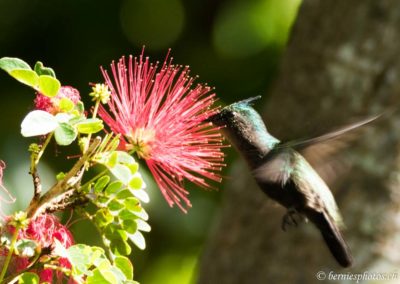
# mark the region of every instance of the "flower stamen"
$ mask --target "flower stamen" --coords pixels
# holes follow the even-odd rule
[[[133,130],[131,135],[127,137],[129,141],[131,146],[131,150],[132,150],[137,153],[138,156],[143,159],[147,160],[151,158],[153,145],[155,140],[155,131],[151,129],[139,128]]]
[[[220,171],[223,166],[224,154],[222,153],[223,139],[218,127],[206,122],[206,119],[217,112],[218,108],[213,107],[215,100],[214,89],[204,84],[194,84],[195,77],[189,76],[189,66],[174,65],[168,55],[163,64],[153,64],[143,54],[137,58],[130,57],[127,61],[124,56],[117,62],[111,64],[112,77],[106,70],[102,69],[105,80],[111,94],[107,111],[103,105],[99,109],[99,115],[114,133],[122,135],[122,143],[126,150],[135,152],[141,158],[145,160],[148,167],[166,200],[171,207],[175,204],[185,212],[187,208],[191,206],[187,191],[184,187],[185,181],[189,181],[201,187],[212,188],[206,180],[221,181]]]

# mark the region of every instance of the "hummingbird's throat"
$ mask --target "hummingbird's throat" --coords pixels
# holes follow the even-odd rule
[[[138,128],[131,131],[130,135],[127,135],[129,143],[127,146],[128,150],[131,150],[135,152],[140,158],[147,159],[151,158],[151,154],[153,147],[153,146],[155,139],[155,131],[152,129],[140,128]]]

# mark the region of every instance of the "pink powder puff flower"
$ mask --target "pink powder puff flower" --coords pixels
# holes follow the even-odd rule
[[[29,239],[38,243],[42,249],[50,249],[50,252],[54,247],[55,238],[57,239],[63,247],[67,248],[74,244],[72,235],[66,227],[60,223],[56,217],[48,214],[38,216],[35,220],[31,220],[27,228],[19,232],[18,239]],[[37,272],[40,277],[40,282],[48,282],[52,283],[53,275],[53,270],[49,269],[39,269]],[[16,261],[16,270],[19,271],[25,269],[29,262],[26,258],[18,258]],[[59,258],[58,261],[59,266],[66,268],[72,268],[68,260],[64,258]],[[57,279],[61,280],[63,276],[62,272],[57,271],[56,274]],[[10,228],[11,232],[14,228]]]
[[[36,97],[34,101],[36,109],[45,111],[50,113],[54,115],[60,112],[61,112],[60,106],[60,102],[63,98],[67,98],[72,101],[75,105],[80,101],[80,95],[78,90],[72,87],[68,86],[62,86],[59,90],[56,96],[55,96],[51,98],[42,94],[38,92],[36,93]]]
[[[212,106],[216,99],[210,87],[199,84],[193,86],[194,78],[189,76],[189,66],[172,65],[172,59],[168,61],[168,55],[160,69],[157,64],[150,63],[148,57],[144,58],[143,54],[138,58],[130,56],[127,64],[124,56],[116,63],[112,62],[111,67],[113,78],[109,76],[106,70],[101,69],[107,84],[111,91],[111,97],[108,103],[109,111],[100,106],[99,115],[114,133],[122,134],[124,140],[121,144],[129,151],[134,151],[139,157],[144,159],[155,180],[166,200],[171,207],[175,204],[184,212],[186,207],[191,207],[187,192],[184,188],[184,181],[188,180],[197,185],[206,188],[210,187],[205,178],[215,181],[220,182],[221,178],[219,172],[223,166],[222,137],[217,127],[203,121],[218,111]]]
[[[54,243],[54,239],[56,239],[66,248],[70,247],[73,243],[73,239],[72,235],[66,227],[60,223],[56,217],[52,215],[48,214],[44,214],[39,216],[35,219],[30,222],[27,228],[20,232],[19,238],[31,239],[36,241],[40,244],[42,248],[47,248],[51,247]]]

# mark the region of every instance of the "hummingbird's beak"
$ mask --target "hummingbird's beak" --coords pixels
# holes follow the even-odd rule
[[[261,99],[261,98],[260,94],[259,96],[252,97],[247,99],[242,100],[238,102],[237,103],[237,104],[241,104],[252,105],[254,101]]]

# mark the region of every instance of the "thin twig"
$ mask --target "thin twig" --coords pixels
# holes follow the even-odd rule
[[[42,188],[41,181],[38,173],[36,167],[32,173],[31,171],[31,173],[33,180],[34,190],[34,194],[29,206],[29,207],[33,207],[39,202],[41,194]]]
[[[15,231],[13,234],[9,250],[7,255],[4,261],[2,269],[0,275],[0,283],[1,283],[5,276],[7,271],[13,254],[19,231],[20,227],[20,225],[18,225],[15,227]]]
[[[55,205],[51,201],[56,198],[61,194],[70,189],[80,181],[82,177],[84,170],[85,163],[87,162],[96,151],[97,147],[101,144],[101,137],[96,137],[93,141],[89,148],[83,155],[75,164],[72,168],[65,176],[61,181],[59,181],[48,190],[40,199],[38,203],[28,207],[27,212],[29,218],[34,218],[47,210],[49,205]]]
[[[32,151],[31,155],[31,159],[30,174],[32,175],[34,188],[34,192],[33,197],[30,203],[29,207],[35,207],[39,201],[41,196],[42,188],[41,181],[37,170],[37,166],[46,148],[51,140],[53,136],[53,133],[50,133],[46,138],[45,142],[43,144],[38,152],[34,151]]]

